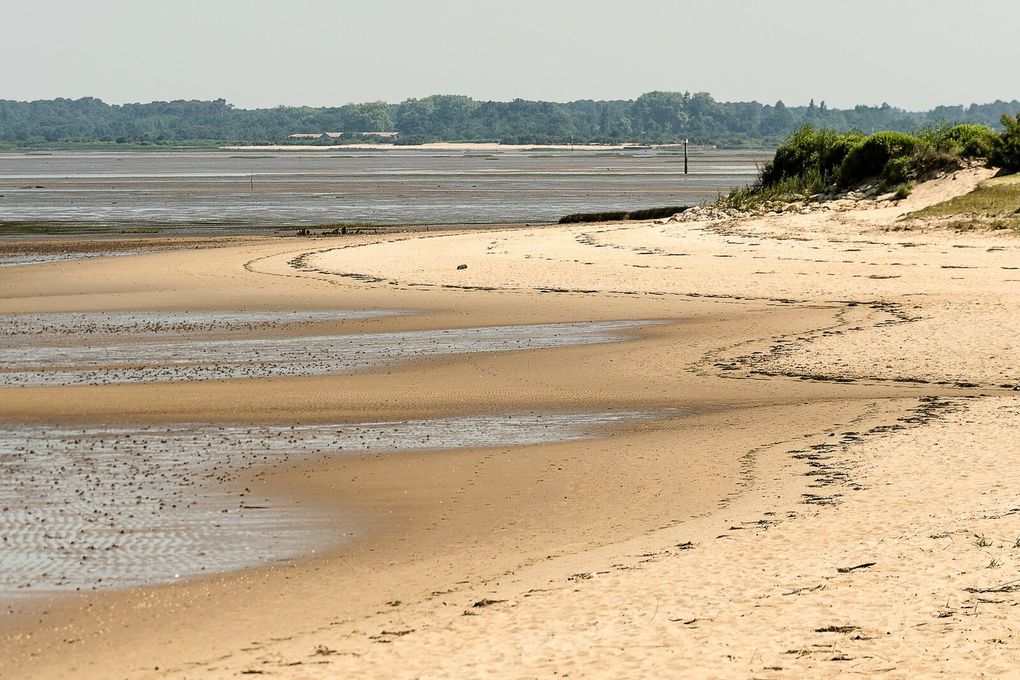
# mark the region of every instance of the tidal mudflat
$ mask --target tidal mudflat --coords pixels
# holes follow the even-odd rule
[[[641,325],[632,321],[521,325],[348,335],[305,335],[294,337],[208,339],[192,334],[199,329],[209,330],[259,324],[259,320],[283,323],[289,318],[337,320],[377,316],[381,314],[340,311],[313,315],[267,315],[155,314],[14,316],[6,320],[10,341],[0,348],[0,386],[90,385],[145,382],[173,382],[340,374],[375,367],[390,362],[450,354],[553,348],[619,341],[622,337],[618,333]],[[125,335],[135,330],[140,336],[127,341]]]
[[[347,223],[381,225],[551,222],[566,214],[586,211],[629,210],[667,205],[691,205],[750,181],[765,153],[757,151],[696,150],[689,176],[682,175],[683,160],[676,150],[495,150],[484,152],[389,149],[385,151],[273,152],[48,152],[40,154],[0,153],[0,221],[25,230],[37,225],[160,231],[169,232],[238,232],[255,229]]]
[[[0,542],[0,599],[60,591],[148,585],[213,572],[271,563],[334,547],[360,534],[359,518],[353,515],[340,522],[293,509],[273,499],[257,498],[237,482],[250,469],[312,458],[370,453],[536,444],[589,438],[597,427],[636,419],[648,414],[622,413],[522,414],[333,425],[263,426],[186,425],[124,428],[0,427]]]
[[[61,253],[44,253],[13,255],[0,255],[0,267],[13,267],[74,260],[142,254],[146,250],[120,250],[112,252],[83,252]]]
[[[359,310],[299,311],[275,310],[260,310],[182,311],[169,310],[163,311],[60,312],[0,315],[0,337],[32,336],[37,342],[40,336],[75,336],[78,341],[84,336],[128,335],[135,337],[157,337],[161,335],[192,333],[264,331],[302,323],[341,321],[385,317],[399,312]]]
[[[0,458],[3,554],[0,558],[0,592],[26,595],[57,591],[136,586],[285,560],[329,548],[354,537],[359,523],[353,515],[340,525],[266,499],[253,499],[247,489],[236,488],[239,478],[251,469],[316,457],[416,450],[539,444],[585,437],[597,426],[637,418],[636,412],[554,414],[536,413],[320,425],[202,425],[87,427],[9,425],[0,429]],[[0,380],[2,387],[113,384],[336,375],[429,356],[568,347],[620,341],[642,322],[552,323],[397,332],[318,335],[320,326],[393,317],[404,312],[381,310],[139,311],[3,314]]]

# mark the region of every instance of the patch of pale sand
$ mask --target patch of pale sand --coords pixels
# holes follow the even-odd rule
[[[386,242],[354,249],[326,250],[305,260],[323,272],[363,274],[387,279],[399,286],[591,291],[614,296],[645,294],[793,300],[806,303],[881,302],[894,306],[878,322],[868,321],[852,334],[819,336],[786,348],[772,366],[757,366],[775,371],[852,377],[903,378],[930,381],[966,382],[1000,386],[1020,382],[1015,359],[1020,330],[1013,320],[1020,317],[1020,241],[1006,237],[940,234],[919,235],[901,232],[859,234],[853,239],[786,237],[797,229],[787,224],[782,238],[745,234],[744,229],[760,222],[751,219],[725,231],[710,223],[653,223],[593,225],[442,236],[417,240],[412,258],[402,242]],[[926,200],[944,196],[947,179],[937,188],[919,187]],[[791,215],[790,220],[822,217]],[[959,183],[968,187],[974,178]]]
[[[766,368],[776,372],[862,379],[904,380],[909,379],[1012,388],[1020,386],[1020,366],[1015,358],[1020,350],[1020,330],[1015,320],[1020,318],[1020,304],[1015,296],[987,294],[976,300],[948,299],[923,305],[920,320],[892,326],[874,326],[854,332],[851,339],[830,335],[813,336],[810,341],[772,358]],[[848,342],[852,343],[852,352],[847,351]]]
[[[385,614],[383,628],[319,634],[320,647],[268,650],[242,667],[246,670],[272,672],[275,677],[326,678],[340,673],[352,677],[650,677],[825,677],[839,675],[898,677],[1007,677],[1020,665],[1020,511],[1020,448],[1015,427],[1020,418],[1020,397],[997,397],[980,400],[952,399],[949,415],[927,426],[886,433],[834,450],[831,462],[861,487],[834,506],[796,506],[796,517],[728,531],[678,550],[688,526],[662,530],[648,539],[660,543],[636,559],[619,558],[618,566],[594,558],[582,568],[589,578],[556,578],[527,593],[507,594],[494,585],[492,598],[506,601],[451,614],[440,601],[426,614]]]
[[[974,275],[987,278],[978,284],[995,285],[1020,275],[1003,267],[1016,266],[1018,249],[1016,239],[959,235],[922,239],[904,234],[886,234],[881,240],[859,235],[851,243],[811,237],[810,229],[798,229],[801,218],[814,225],[827,218],[817,215],[791,215],[769,218],[774,222],[797,220],[786,230],[797,239],[728,235],[714,223],[618,223],[449,234],[416,239],[412,250],[402,241],[391,240],[353,248],[327,249],[305,258],[306,263],[327,272],[365,274],[404,284],[450,287],[468,286],[518,289],[565,288],[747,297],[792,297],[799,300],[869,298],[930,291],[932,282],[947,293],[971,292]],[[752,219],[735,223],[742,229],[757,226],[762,220]],[[786,271],[768,272],[777,265]]]
[[[979,184],[993,176],[996,171],[983,167],[965,169],[919,184],[905,200],[865,201],[857,203],[857,209],[845,210],[829,210],[831,206],[846,207],[850,203],[838,201],[828,204],[812,204],[812,210],[809,214],[787,213],[726,222],[723,230],[736,229],[743,233],[783,238],[787,237],[842,238],[859,241],[866,233],[867,238],[881,240],[882,232],[900,230],[903,226],[900,221],[908,214],[970,192],[977,188]],[[911,230],[923,230],[923,222],[912,222]]]

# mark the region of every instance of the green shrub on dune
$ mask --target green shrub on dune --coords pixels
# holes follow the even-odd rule
[[[906,133],[888,131],[873,134],[859,142],[850,149],[840,166],[838,176],[840,186],[847,187],[860,184],[869,179],[882,176],[891,160],[910,156],[921,143],[918,138]]]
[[[886,162],[881,174],[882,179],[888,184],[900,184],[907,181],[912,175],[914,170],[912,157],[903,156],[901,157],[893,158]]]
[[[865,136],[858,133],[840,133],[827,129],[818,129],[806,124],[777,149],[774,159],[766,164],[762,169],[760,180],[763,186],[773,186],[783,181],[808,175],[816,176],[822,183],[831,181],[850,149],[863,140]]]
[[[805,195],[822,192],[833,186],[846,189],[878,177],[890,185],[903,183],[915,175],[915,151],[932,146],[916,136],[899,132],[880,132],[869,136],[857,132],[841,133],[830,130],[804,126],[777,149],[774,159],[763,166],[755,192],[761,195]]]
[[[909,194],[915,183],[939,172],[964,167],[970,159],[987,159],[992,164],[1010,171],[1020,170],[1020,113],[1015,119],[1005,114],[1002,121],[1006,131],[1001,134],[983,125],[958,124],[933,126],[914,135],[895,131],[883,131],[868,135],[856,132],[840,133],[833,130],[802,126],[778,148],[773,159],[764,164],[754,185],[733,190],[720,202],[731,207],[748,208],[775,201],[795,200],[813,195],[857,188],[869,183],[873,190],[892,191],[901,198]]]
[[[1015,120],[1007,114],[1003,114],[1001,121],[1005,129],[1002,135],[997,139],[989,158],[991,164],[1010,172],[1020,171],[1020,113],[1016,116]]]
[[[938,151],[965,158],[988,158],[994,148],[999,136],[994,130],[983,125],[957,124],[937,126],[921,132],[919,136],[922,140]]]

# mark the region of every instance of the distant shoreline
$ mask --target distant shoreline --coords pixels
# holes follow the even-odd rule
[[[682,150],[683,144],[641,144],[637,143],[617,144],[505,144],[490,142],[431,142],[433,143],[400,145],[375,143],[327,145],[297,145],[285,144],[221,146],[217,148],[226,151],[319,151],[362,150],[383,151],[396,150],[435,151],[478,151],[483,152],[506,151],[620,151],[632,149],[671,149]],[[691,145],[690,149],[699,148],[715,149],[715,145]]]

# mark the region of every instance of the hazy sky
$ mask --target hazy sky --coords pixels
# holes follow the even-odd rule
[[[173,99],[226,99],[237,106],[332,105],[381,99],[392,102],[437,93],[470,95],[478,99],[629,99],[649,90],[709,91],[718,99],[806,104],[810,97],[836,107],[887,102],[914,110],[936,105],[1020,98],[1020,40],[1020,0],[751,0],[745,1],[583,0],[0,0],[3,37],[0,41],[0,100],[95,96],[112,103]]]

